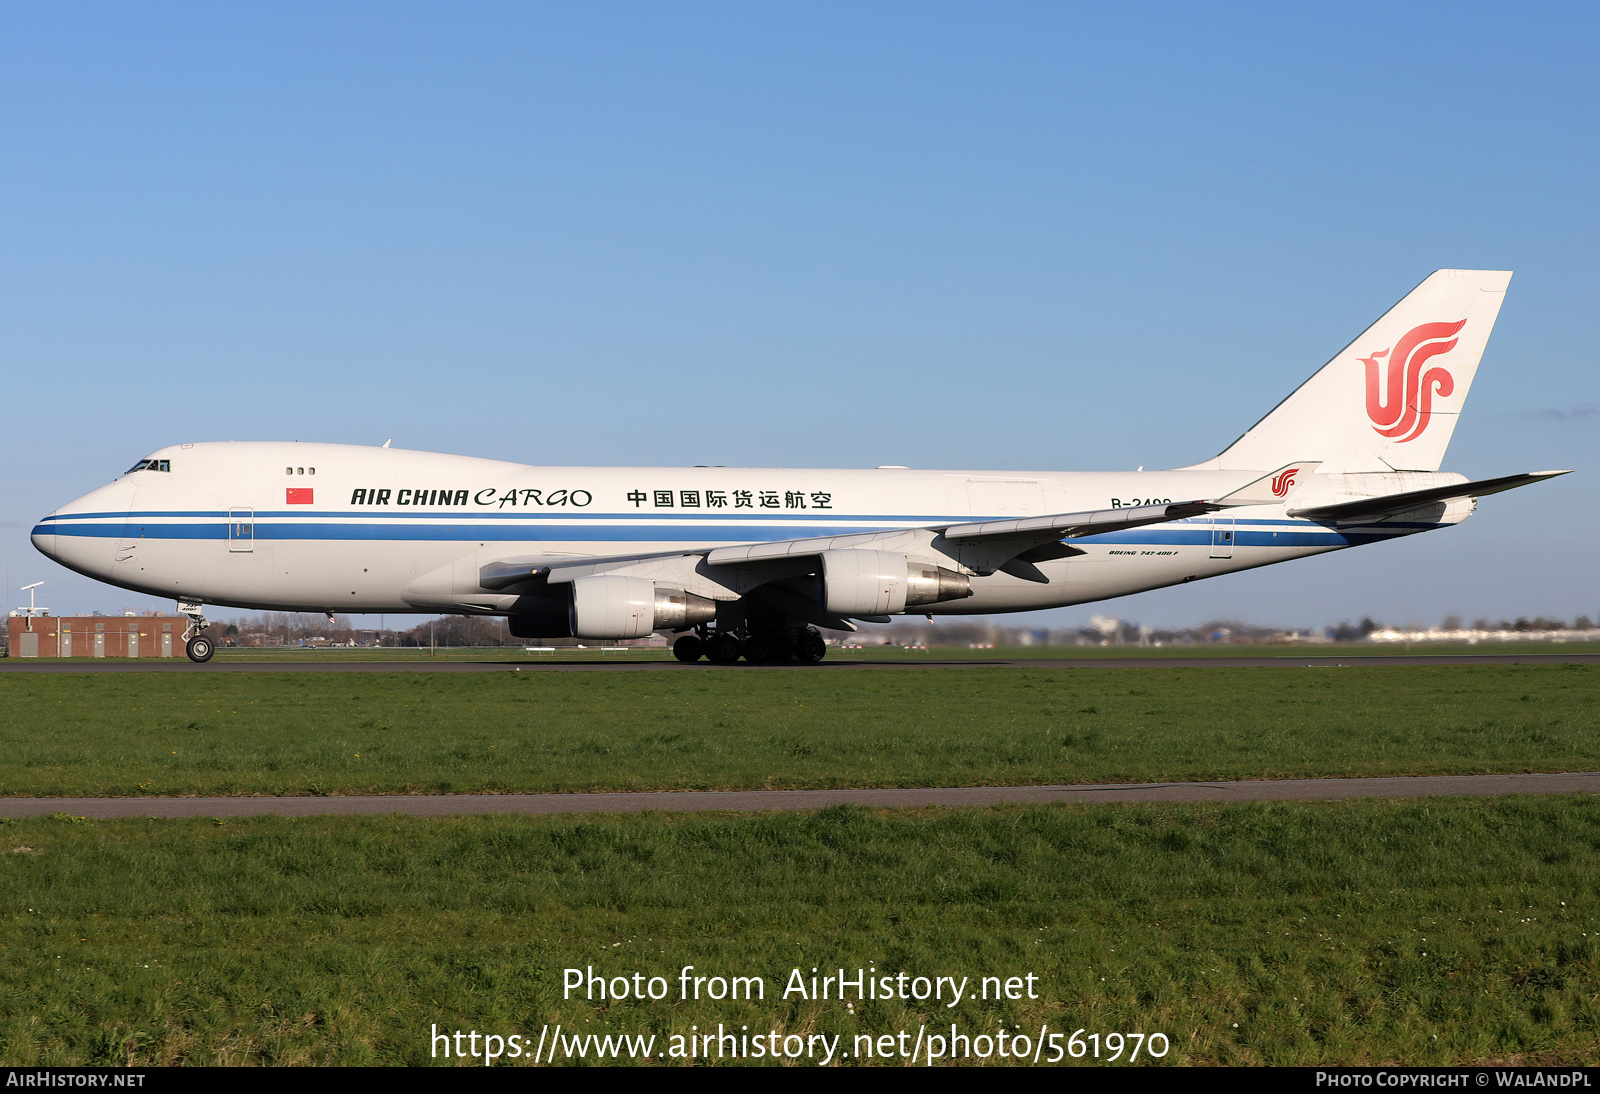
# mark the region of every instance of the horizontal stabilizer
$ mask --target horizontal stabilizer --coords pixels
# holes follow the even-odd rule
[[[1466,497],[1478,497],[1513,489],[1571,472],[1564,469],[1514,475],[1369,498],[1359,498],[1348,501],[1288,511],[1289,517],[1313,520],[1352,520],[1378,517],[1411,511],[1428,505]]]

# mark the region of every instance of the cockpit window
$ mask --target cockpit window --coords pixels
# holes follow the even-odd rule
[[[127,473],[146,470],[165,472],[170,472],[170,460],[144,459],[137,462]]]

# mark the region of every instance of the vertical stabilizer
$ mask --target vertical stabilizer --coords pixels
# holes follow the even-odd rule
[[[1268,470],[1291,460],[1321,460],[1324,473],[1383,472],[1393,470],[1438,471],[1512,275],[1503,271],[1440,270],[1432,274],[1219,456],[1193,469]]]

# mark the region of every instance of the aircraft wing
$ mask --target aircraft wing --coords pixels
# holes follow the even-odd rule
[[[1299,461],[1262,477],[1222,498],[954,524],[924,529],[950,542],[971,545],[989,543],[1015,549],[1007,558],[1065,539],[1108,533],[1177,520],[1238,506],[1267,504],[1287,497],[1321,465],[1316,461]],[[801,539],[718,548],[708,552],[707,562],[714,566],[819,554],[825,551],[871,547],[874,542],[905,535],[904,530]],[[1081,552],[1069,548],[1057,553],[1054,558]],[[1264,494],[1262,489],[1271,483],[1272,494]],[[1044,561],[1050,554],[1030,561]]]
[[[1144,506],[960,524],[924,529],[948,540],[1010,540],[1042,543],[1165,522],[1222,508],[1214,502],[1196,501],[1164,505]],[[712,566],[801,557],[836,550],[870,548],[874,543],[905,535],[906,529],[890,531],[847,534],[715,548],[706,554],[708,563]]]
[[[995,561],[979,569],[996,570],[1017,556],[1027,554],[1029,563],[1082,552],[1055,544],[1060,540],[1160,523],[1228,507],[1217,502],[1195,501],[913,529],[897,529],[775,541],[697,550],[638,553],[612,556],[527,556],[493,561],[479,568],[478,587],[501,592],[529,581],[558,583],[680,557],[692,568],[702,560],[711,567],[733,566],[801,559],[830,551],[907,545],[912,539],[927,543],[943,537],[952,549],[978,547]]]
[[[836,550],[930,548],[934,553],[949,555],[980,574],[1001,570],[1029,580],[1046,581],[1032,563],[1083,553],[1060,541],[1173,521],[1233,507],[1281,501],[1318,467],[1316,461],[1301,461],[1264,476],[1221,498],[1026,517],[791,539],[712,548],[596,557],[520,557],[490,562],[478,571],[481,588],[504,590],[531,580],[555,583],[679,558],[693,570],[702,560],[710,567],[728,567],[806,559]]]
[[[1412,511],[1429,505],[1467,497],[1478,497],[1509,490],[1569,473],[1565,470],[1549,470],[1501,477],[1375,497],[1356,499],[1305,508],[1288,510],[1287,516],[1317,521],[1332,520],[1337,521],[1370,519]]]
[[[1044,582],[1048,580],[1033,563],[1084,553],[1059,542],[1063,539],[1165,522],[1219,508],[1215,503],[1195,501],[1166,505],[1133,507],[1069,514],[788,540],[716,548],[706,553],[706,563],[713,567],[750,566],[818,556],[825,552],[854,549],[912,550],[921,558],[945,556],[981,576],[1000,570],[1029,581]]]

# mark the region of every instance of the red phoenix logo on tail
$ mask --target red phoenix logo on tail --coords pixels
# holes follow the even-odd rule
[[[1297,467],[1284,470],[1272,478],[1270,485],[1271,492],[1275,497],[1282,498],[1286,496],[1295,482],[1300,469]]]
[[[1391,350],[1385,349],[1361,360],[1365,367],[1367,412],[1376,432],[1385,437],[1398,438],[1398,444],[1420,437],[1430,422],[1433,397],[1448,397],[1454,390],[1452,374],[1441,366],[1422,371],[1429,359],[1448,352],[1457,345],[1457,335],[1465,324],[1464,319],[1455,323],[1433,323],[1420,325],[1407,332]],[[1380,358],[1388,358],[1386,379],[1380,376]]]

